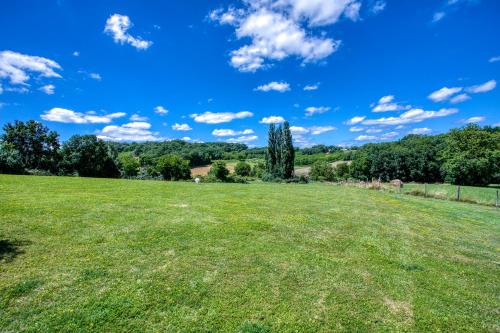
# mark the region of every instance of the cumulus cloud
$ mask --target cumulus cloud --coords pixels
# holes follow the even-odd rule
[[[365,130],[365,128],[363,127],[356,126],[352,127],[348,130],[351,132],[361,132]]]
[[[86,113],[82,113],[67,109],[55,107],[41,115],[41,119],[48,121],[65,123],[84,124],[112,123],[113,119],[124,117],[127,113],[120,112],[102,115],[97,115],[92,110]]]
[[[361,135],[355,138],[355,141],[366,141],[364,142],[371,141],[378,141],[391,140],[396,138],[399,134],[398,132],[389,132],[387,133],[380,135],[382,136],[365,135]]]
[[[454,87],[452,88],[444,87],[440,89],[436,91],[435,91],[428,96],[428,98],[435,102],[442,102],[447,100],[457,93],[461,92],[464,89],[461,87]]]
[[[311,85],[307,85],[302,89],[305,91],[311,91],[318,90],[319,88],[319,84],[315,84]]]
[[[254,72],[268,66],[274,61],[280,61],[293,55],[305,63],[318,61],[327,57],[336,51],[340,43],[323,35],[315,36],[312,27],[325,26],[336,23],[342,16],[354,21],[358,21],[361,2],[354,0],[258,0],[255,1],[244,1],[244,8],[217,9],[211,12],[208,17],[214,22],[234,26],[237,39],[244,39],[249,38],[251,42],[231,52],[231,65],[243,72]]]
[[[296,126],[292,126],[291,125],[290,130],[293,135],[303,135],[309,133],[309,129],[305,128],[306,127]]]
[[[113,14],[107,19],[105,27],[104,32],[112,36],[114,41],[121,44],[129,44],[137,49],[142,50],[148,49],[152,45],[151,41],[144,40],[139,37],[135,37],[131,35],[127,32],[133,25],[129,17],[124,15],[117,14]]]
[[[496,57],[491,57],[489,60],[490,64],[491,63],[499,62],[500,60],[500,56],[494,56]]]
[[[55,86],[51,84],[47,84],[49,85],[44,85],[38,89],[46,94],[50,95],[54,94]]]
[[[441,21],[446,15],[446,13],[442,11],[441,11],[434,13],[432,21],[434,23]]]
[[[426,111],[422,109],[412,109],[404,113],[397,117],[387,117],[376,119],[363,120],[362,123],[364,125],[400,125],[414,123],[418,123],[428,119],[431,119],[443,117],[458,113],[458,109],[448,109],[444,108],[438,111]]]
[[[61,75],[56,72],[56,70],[62,70],[61,66],[56,62],[52,60],[43,57],[27,55],[7,50],[7,51],[0,51],[0,79],[4,79],[9,80],[10,84],[17,85],[27,85],[27,80],[28,82],[33,74],[41,77],[50,78],[61,78]]]
[[[431,133],[433,131],[429,128],[415,128],[409,132],[407,133],[410,134],[423,135]]]
[[[378,0],[380,1],[376,1],[371,8],[371,12],[375,14],[377,14],[385,10],[386,6],[386,2],[382,0]]]
[[[329,111],[332,109],[329,107],[321,106],[319,107],[309,107],[305,109],[306,113],[306,116],[311,116],[315,114],[321,114]]]
[[[133,114],[130,118],[131,121],[138,122],[147,121],[148,119],[148,117],[139,115],[140,114]]]
[[[470,123],[478,123],[482,122],[486,120],[486,117],[482,116],[476,116],[465,119],[461,122],[469,124]]]
[[[270,91],[285,92],[290,90],[290,87],[288,83],[284,82],[278,82],[274,81],[264,85],[262,85],[254,89],[257,91],[269,92]]]
[[[193,129],[187,124],[182,124],[174,123],[176,124],[172,125],[172,129],[178,131],[189,131]]]
[[[407,110],[411,108],[410,104],[406,106],[401,105],[398,103],[394,102],[395,97],[392,95],[388,95],[383,97],[378,101],[378,103],[372,105],[373,109],[371,110],[374,112],[383,112],[394,111]]]
[[[467,92],[475,94],[479,93],[483,93],[488,92],[496,88],[497,83],[495,80],[491,80],[482,84],[472,86],[467,88]]]
[[[450,102],[454,104],[456,104],[464,102],[472,98],[469,95],[465,94],[459,94],[450,99]]]
[[[260,123],[265,124],[270,124],[275,123],[273,124],[282,123],[286,120],[283,117],[279,116],[268,116],[270,117],[265,117],[261,119]]]
[[[362,122],[366,117],[364,116],[356,116],[352,118],[351,119],[346,121],[345,124],[348,125],[354,125]]]
[[[154,112],[160,115],[166,115],[169,111],[162,106],[157,106],[154,108]]]
[[[237,131],[230,129],[216,129],[212,131],[212,135],[214,136],[221,137],[231,136],[246,135],[252,134],[255,132],[251,129],[246,129],[242,131]]]
[[[384,130],[377,128],[370,128],[366,130],[366,133],[371,134],[380,133]],[[396,127],[396,129],[400,129],[401,128],[397,128],[400,126]]]
[[[230,138],[226,140],[226,142],[231,143],[247,143],[255,141],[258,139],[258,136],[252,135],[254,136],[242,136],[234,138]]]
[[[221,112],[217,113],[211,112],[206,112],[202,114],[192,114],[189,116],[199,123],[214,124],[225,123],[230,122],[236,119],[242,119],[252,117],[254,113],[247,111],[242,111],[237,113],[229,112]]]
[[[98,132],[98,138],[105,140],[114,141],[157,141],[164,140],[164,138],[160,137],[158,132],[150,132],[151,124],[144,122],[133,122],[119,126],[113,125],[104,127],[101,131]]]
[[[102,80],[102,78],[100,74],[98,73],[89,73],[89,77],[95,80],[100,81]]]
[[[78,51],[74,51],[72,54],[73,56],[78,57],[80,54],[80,52]]]
[[[336,130],[336,127],[332,126],[313,126],[309,128],[309,129],[312,135],[319,135],[328,132]]]
[[[364,135],[360,135],[354,139],[357,141],[373,141],[378,139],[378,137],[376,136]]]

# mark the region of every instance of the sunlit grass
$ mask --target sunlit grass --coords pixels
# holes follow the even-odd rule
[[[109,332],[115,331],[208,332],[319,332],[346,331],[499,331],[499,214],[494,208],[362,189],[321,184],[294,185],[276,184],[204,184],[50,177],[0,176],[0,263],[0,332],[34,331]]]

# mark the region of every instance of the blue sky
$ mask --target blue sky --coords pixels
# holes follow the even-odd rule
[[[265,145],[268,122],[287,120],[291,123],[297,145],[308,146],[317,143],[349,145],[398,139],[409,133],[437,134],[471,121],[490,126],[500,123],[500,93],[496,83],[500,78],[500,2],[495,0],[432,0],[410,1],[384,0],[266,0],[242,1],[75,1],[63,0],[31,1],[3,1],[0,7],[0,125],[16,120],[37,119],[60,133],[63,141],[75,134],[95,134],[107,140],[128,141],[160,140],[182,138],[186,140],[240,142],[258,146]]]

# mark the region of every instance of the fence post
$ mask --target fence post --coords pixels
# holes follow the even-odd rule
[[[427,183],[425,183],[424,186],[424,197],[427,197]]]
[[[499,206],[499,190],[497,190],[496,193],[496,207],[498,210]]]
[[[460,201],[461,193],[461,187],[459,184],[457,187],[457,201]]]

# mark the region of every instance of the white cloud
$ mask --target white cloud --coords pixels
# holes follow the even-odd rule
[[[345,122],[346,125],[354,125],[362,122],[366,117],[364,116],[356,116]]]
[[[236,9],[231,7],[227,10],[218,9],[210,13],[209,18],[219,23],[234,26],[237,38],[242,39],[249,38],[251,42],[231,52],[231,65],[243,72],[253,72],[269,66],[273,61],[280,61],[293,55],[305,63],[318,61],[327,57],[338,49],[340,42],[321,35],[315,36],[312,27],[323,26],[334,24],[343,16],[355,21],[359,19],[360,2],[353,0],[280,0],[275,1],[263,0],[255,1],[244,1],[245,8]]]
[[[140,114],[133,114],[130,118],[130,120],[136,122],[140,122],[147,121],[148,119],[148,117],[139,115]]]
[[[61,70],[61,66],[56,62],[46,58],[35,56],[26,55],[11,51],[2,51],[0,54],[0,79],[8,79],[12,85],[21,84],[27,85],[27,82],[30,78],[30,74],[35,73],[42,77],[51,78],[61,78],[61,75],[56,72],[56,70]]]
[[[390,133],[386,133],[380,136],[380,140],[389,140],[393,139],[399,135],[399,133],[397,132],[388,132]]]
[[[0,94],[4,93],[3,92],[2,84],[0,82]]]
[[[435,91],[428,96],[428,98],[435,102],[442,102],[447,100],[457,93],[461,92],[464,89],[461,87],[454,87],[452,88],[444,87],[440,89],[436,91]]]
[[[374,5],[372,6],[371,11],[372,13],[377,14],[383,11],[386,7],[386,2],[382,0],[378,0],[380,1],[376,1]]]
[[[356,141],[373,141],[378,139],[379,138],[375,136],[365,135],[361,135],[355,138]]]
[[[73,56],[78,57],[80,54],[80,52],[78,51],[74,51],[72,54]]]
[[[429,128],[415,128],[409,132],[407,133],[410,134],[422,135],[431,133],[433,131]]]
[[[174,123],[176,124],[172,125],[172,129],[178,131],[189,131],[193,129],[187,124],[182,124]]]
[[[86,113],[74,112],[76,111],[55,107],[41,115],[42,120],[65,123],[86,124],[111,123],[115,118],[125,117],[126,113],[120,112],[110,114],[100,115],[95,115],[95,112],[90,111]]]
[[[154,112],[160,115],[166,115],[169,111],[162,106],[157,106],[154,108]]]
[[[333,126],[313,126],[309,128],[309,129],[312,135],[319,135],[328,132],[336,130],[337,129]]]
[[[433,16],[432,22],[435,23],[441,21],[446,15],[446,13],[442,11],[438,11],[440,12],[436,12]]]
[[[351,132],[361,132],[365,130],[365,128],[356,126],[352,127],[348,130]]]
[[[474,116],[476,117],[471,117],[462,121],[465,123],[478,123],[482,122],[486,120],[486,117],[482,116]]]
[[[237,113],[227,112],[222,112],[218,113],[210,112],[206,112],[202,114],[192,114],[189,116],[199,123],[214,124],[225,123],[230,122],[235,119],[242,119],[252,117],[254,113],[247,111],[242,111]]]
[[[296,126],[292,126],[291,125],[290,130],[293,136],[294,135],[301,135],[309,133],[309,129],[305,128],[306,127]]]
[[[362,121],[362,125],[400,125],[405,124],[416,123],[421,122],[428,119],[443,117],[457,113],[459,111],[456,109],[446,109],[444,108],[438,111],[427,111],[420,109],[412,109],[404,113],[397,117],[388,117],[376,119],[371,119]]]
[[[254,136],[242,136],[235,138],[230,138],[226,140],[226,142],[231,143],[247,143],[255,141],[258,139],[258,136]]]
[[[47,84],[49,85],[44,85],[38,89],[46,94],[50,95],[54,94],[55,86],[51,84]]]
[[[246,129],[242,131],[237,131],[230,129],[216,129],[212,131],[212,135],[214,136],[221,137],[230,136],[247,135],[252,134],[255,132],[251,129]]]
[[[100,81],[102,80],[102,78],[100,74],[98,73],[89,73],[89,77],[95,80]]]
[[[258,86],[260,87],[255,88],[256,91],[260,91],[267,92],[272,91],[285,92],[290,90],[290,87],[288,83],[284,82],[278,82],[274,81],[264,85]]]
[[[490,64],[491,63],[499,62],[500,60],[500,56],[494,56],[496,57],[491,57],[489,60]]]
[[[384,130],[375,128],[369,128],[371,129],[367,129],[366,132],[366,133],[371,134],[380,133]]]
[[[456,104],[464,102],[472,98],[469,95],[465,94],[459,94],[450,99],[450,101],[452,104]]]
[[[144,122],[133,122],[126,124],[120,126],[112,125],[104,127],[101,131],[98,132],[98,138],[105,140],[114,141],[159,141],[165,138],[159,137],[159,133],[150,132],[151,124]]]
[[[306,113],[307,116],[311,116],[315,114],[321,114],[329,111],[332,109],[329,107],[321,106],[319,107],[309,107],[305,109]]]
[[[319,84],[315,84],[311,85],[307,85],[302,89],[305,91],[311,91],[318,90],[319,88]]]
[[[283,117],[279,116],[268,116],[270,117],[265,117],[261,119],[260,123],[265,124],[270,124],[274,123],[274,124],[278,123],[282,123],[286,120]]]
[[[479,93],[483,93],[488,92],[494,89],[496,89],[495,88],[497,84],[495,80],[491,80],[489,81],[479,85],[472,86],[467,88],[467,92],[476,94]]]
[[[128,16],[117,14],[113,14],[107,19],[105,27],[104,32],[112,36],[116,43],[125,44],[129,44],[137,49],[144,50],[149,48],[152,44],[152,42],[135,37],[126,32],[133,27],[133,25]]]
[[[372,111],[375,112],[383,112],[394,111],[407,110],[411,108],[409,105],[405,106],[399,104],[394,102],[394,98],[396,98],[392,95],[388,95],[381,98],[380,99],[376,105],[374,105]]]

